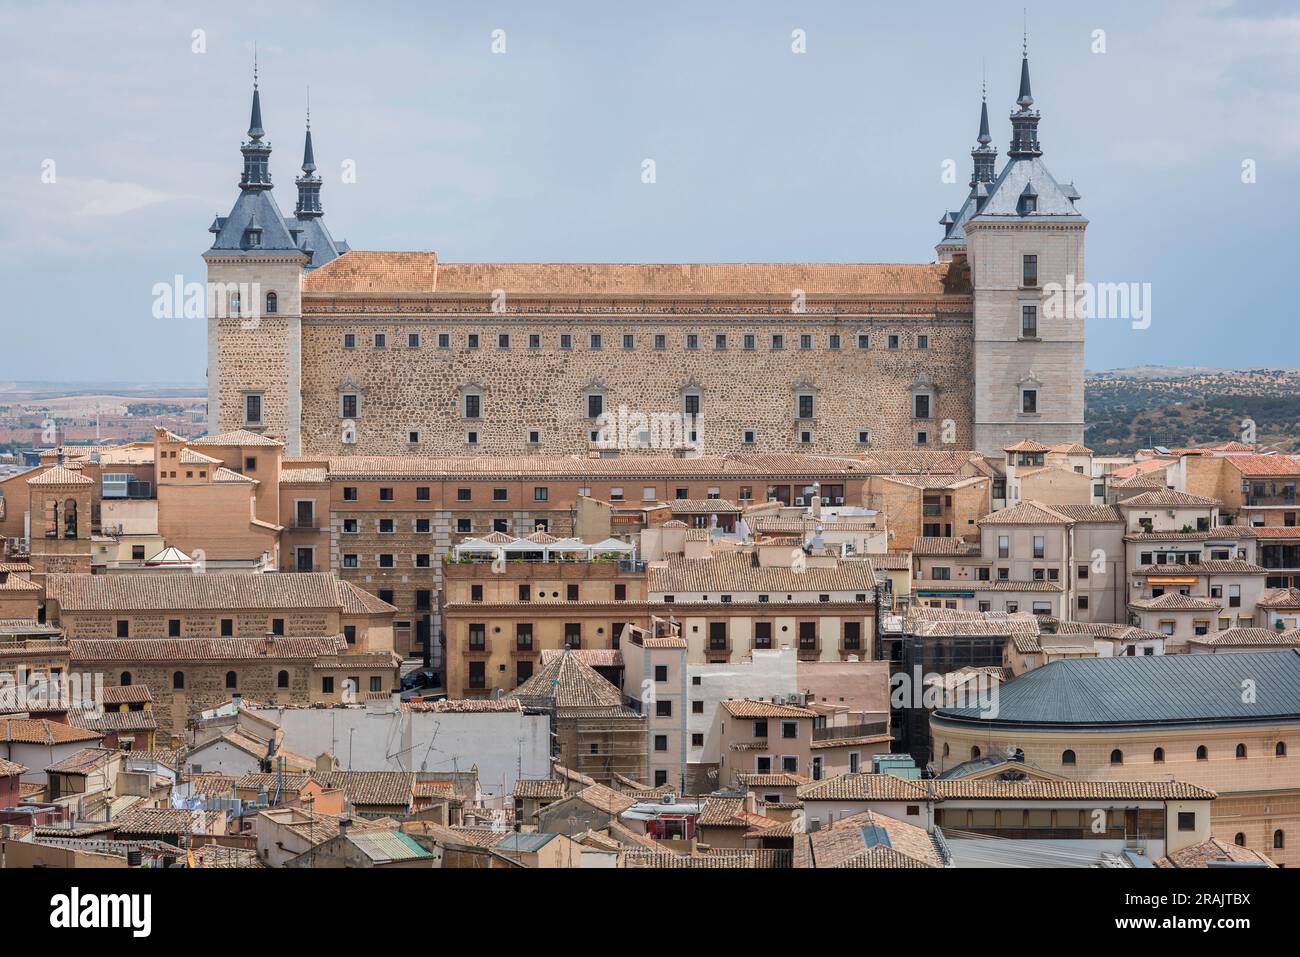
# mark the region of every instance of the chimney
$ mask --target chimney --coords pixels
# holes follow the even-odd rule
[[[819,520],[821,516],[821,497],[820,482],[815,482],[812,487],[812,514],[813,518]]]
[[[744,801],[744,810],[746,814],[753,815],[757,814],[757,803],[754,791],[748,791],[745,796]]]
[[[340,818],[338,825],[339,836],[342,837],[346,836],[352,823],[349,818]]]

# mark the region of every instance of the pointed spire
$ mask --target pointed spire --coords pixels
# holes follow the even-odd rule
[[[259,141],[265,134],[262,124],[260,97],[258,86],[258,68],[255,46],[254,50],[253,85],[253,95],[249,129],[248,135],[252,141]]]
[[[307,99],[306,122],[306,128],[304,150],[304,155],[302,167],[303,172],[309,174],[314,172],[316,168],[312,143],[310,120],[310,92],[308,87]]]
[[[241,190],[256,190],[269,189],[272,185],[269,170],[270,143],[262,141],[265,134],[262,123],[256,46],[254,52],[253,93],[248,139],[241,147],[244,161],[240,185]]]
[[[1034,100],[1031,90],[1027,48],[1027,27],[1022,42],[1022,59],[1018,103],[1019,109],[1010,115],[1013,128],[1013,139],[1008,155],[1012,157],[1030,157],[1041,156],[1042,152],[1038,139],[1037,128],[1040,117],[1039,112],[1033,109]]]
[[[977,141],[979,145],[971,151],[974,164],[970,185],[973,191],[979,183],[992,183],[996,177],[995,164],[996,166],[997,149],[991,146],[992,138],[990,134],[987,105],[986,83],[982,83],[982,94],[979,131]]]
[[[294,213],[299,219],[322,215],[323,211],[320,200],[321,177],[317,175],[310,123],[310,93],[308,89],[307,102],[306,125],[302,174],[294,180],[298,188],[298,198]]]

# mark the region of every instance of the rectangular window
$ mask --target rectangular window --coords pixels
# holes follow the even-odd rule
[[[560,335],[560,347],[564,350],[568,350],[572,348],[572,335],[565,333]]]
[[[374,333],[373,342],[374,349],[382,349],[386,348],[386,333]]]
[[[381,487],[379,490],[379,501],[394,501],[394,489],[391,487]]]
[[[811,350],[813,347],[813,337],[809,334],[801,334],[799,338],[799,348],[803,351]]]
[[[624,350],[633,350],[635,347],[635,334],[625,333],[622,338],[622,342]]]
[[[828,341],[828,348],[831,350],[838,351],[841,347],[841,338],[839,334],[830,334]]]
[[[916,339],[916,348],[919,350],[928,350],[929,344],[929,335],[919,334]]]
[[[780,351],[784,349],[784,335],[780,334],[773,334],[771,337],[771,349],[774,351]]]
[[[727,336],[720,333],[715,335],[715,339],[714,346],[716,351],[725,351],[727,348]]]
[[[693,333],[686,336],[686,346],[687,350],[693,351],[698,349],[698,335]]]
[[[450,348],[450,335],[447,333],[439,333],[437,338],[438,348],[443,349]]]
[[[1037,413],[1037,389],[1024,389],[1022,392],[1022,412],[1026,414],[1033,414]]]
[[[1036,287],[1038,284],[1038,260],[1037,255],[1031,254],[1024,254],[1022,261],[1022,285],[1026,287]]]
[[[801,419],[810,419],[814,417],[815,407],[815,397],[811,395],[806,394],[798,396],[798,417]]]
[[[356,336],[352,333],[345,333],[343,337],[343,347],[346,349],[354,349],[356,345]]]
[[[756,347],[756,338],[754,334],[745,334],[743,337],[743,347],[745,351],[753,351]]]
[[[662,350],[666,349],[666,336],[663,334],[654,334],[654,349],[662,351]]]
[[[870,338],[868,334],[862,333],[857,334],[857,348],[861,350],[867,350],[870,346]]]
[[[587,397],[587,417],[590,419],[596,419],[600,418],[603,412],[603,396],[599,394],[589,394]]]
[[[352,419],[358,417],[358,396],[355,394],[343,394],[341,397],[341,418]]]
[[[498,333],[498,348],[503,350],[510,349],[510,335],[506,333]]]
[[[900,347],[900,336],[896,334],[890,334],[887,338],[887,348],[890,350],[898,350]]]
[[[421,343],[420,334],[416,333],[408,333],[407,339],[408,341],[408,348],[415,349],[420,348]]]
[[[929,394],[920,393],[914,395],[914,419],[929,419],[931,416],[930,401],[931,398]]]
[[[245,423],[251,425],[258,425],[262,424],[262,394],[247,394],[244,398]]]
[[[533,493],[534,501],[539,502],[545,502],[549,500],[549,487],[535,487]]]
[[[603,342],[602,335],[597,333],[592,333],[589,337],[589,345],[592,350],[601,350],[603,347]]]
[[[1021,308],[1022,316],[1022,330],[1021,334],[1022,338],[1038,338],[1038,307],[1034,304],[1022,304]]]
[[[528,341],[528,347],[531,349],[539,349],[541,345],[541,338],[539,334],[529,334]]]
[[[477,419],[481,417],[481,397],[476,394],[466,394],[464,397],[464,410],[465,418],[470,419]]]

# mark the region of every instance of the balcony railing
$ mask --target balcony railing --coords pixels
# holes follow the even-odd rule
[[[888,733],[887,723],[882,722],[876,722],[834,727],[813,728],[813,741],[823,741],[882,735]]]

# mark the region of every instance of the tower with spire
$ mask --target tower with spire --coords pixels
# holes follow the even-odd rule
[[[333,240],[324,224],[320,195],[322,179],[317,175],[308,116],[302,173],[296,180],[298,198],[294,217],[283,216],[275,200],[270,169],[271,145],[264,128],[258,69],[254,54],[253,92],[247,139],[240,146],[243,162],[238,194],[228,216],[217,215],[209,228],[214,240],[203,256],[208,271],[208,427],[213,434],[245,429],[285,443],[289,454],[297,454],[300,445],[301,397],[301,303],[304,274],[335,258],[348,247]]]
[[[995,175],[996,158],[987,129],[987,106],[982,106],[980,144],[972,153],[975,163],[970,194],[960,214],[949,225],[938,249],[963,251],[971,268],[975,357],[974,445],[977,450],[996,454],[1007,445],[1026,438],[1047,444],[1082,443],[1084,430],[1083,399],[1084,321],[1059,307],[1062,300],[1051,293],[1083,283],[1085,219],[1074,204],[1081,197],[1072,184],[1060,184],[1045,166],[1038,131],[1040,117],[1032,92],[1026,34],[1023,45],[1016,108],[1010,115],[1012,134],[1005,166]]]

